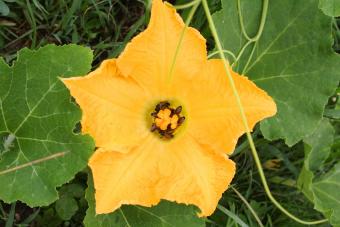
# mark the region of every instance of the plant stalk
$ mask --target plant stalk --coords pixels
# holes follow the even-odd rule
[[[250,132],[246,117],[245,112],[242,105],[241,100],[230,72],[228,64],[223,52],[222,44],[221,43],[214,23],[208,6],[207,0],[202,0],[203,5],[209,25],[211,31],[221,58],[223,62],[226,73],[228,78],[239,109],[243,124],[245,128],[247,137],[252,153],[254,159],[259,172],[260,177],[265,191],[267,195],[273,204],[280,210],[290,218],[295,221],[302,224],[309,225],[313,225],[323,223],[329,220],[325,219],[314,221],[306,221],[299,218],[292,214],[283,207],[273,196],[270,190],[266,179],[264,173],[255,145]],[[264,29],[260,25],[260,29]]]

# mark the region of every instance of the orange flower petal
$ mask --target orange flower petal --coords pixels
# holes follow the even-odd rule
[[[182,20],[173,7],[164,3],[160,0],[153,0],[153,3],[150,22],[148,28],[143,32],[137,36],[128,44],[123,52],[117,60],[117,64],[119,68],[125,76],[131,76],[143,87],[151,91],[151,93],[158,96],[164,93],[168,84],[167,79],[169,76],[178,43],[182,32],[185,26]],[[173,72],[174,77],[189,77],[195,74],[202,63],[206,61],[206,50],[205,39],[200,35],[198,31],[192,28],[188,28],[185,33]]]
[[[246,131],[243,125],[240,113],[228,79],[224,68],[222,60],[217,59],[215,60],[209,60],[203,70],[197,74],[194,81],[183,81],[177,85],[176,92],[177,98],[184,101],[188,112],[188,132],[201,142],[212,146],[215,150],[230,154],[234,149],[238,138]],[[247,117],[249,127],[252,129],[256,123],[265,118],[272,116],[276,113],[276,104],[266,92],[259,88],[245,77],[237,74],[230,69],[244,109]]]
[[[89,164],[92,170],[96,192],[96,214],[108,213],[117,209],[123,204],[136,204],[146,206],[151,206],[156,204],[162,199],[188,204],[193,204],[199,207],[201,211],[201,216],[207,216],[213,213],[222,194],[226,189],[230,183],[235,173],[235,164],[230,160],[226,156],[212,152],[209,147],[200,145],[191,137],[184,136],[167,143],[161,141],[150,135],[143,144],[126,154],[101,149],[95,152],[90,160]]]
[[[62,80],[83,110],[82,128],[83,132],[92,134],[99,148],[91,158],[89,164],[92,170],[96,192],[96,213],[110,213],[124,204],[134,204],[148,206],[156,205],[161,199],[196,205],[200,208],[202,217],[213,213],[222,194],[228,186],[235,173],[235,164],[225,155],[232,152],[239,136],[245,132],[235,98],[233,94],[221,60],[207,60],[205,42],[204,38],[194,29],[190,28],[186,31],[173,68],[173,61],[184,25],[182,20],[172,7],[159,0],[154,0],[150,23],[147,29],[132,40],[118,59],[105,61],[100,68],[85,77],[66,79]],[[242,77],[231,71],[251,128],[259,121],[266,117],[272,116],[276,111],[275,103],[266,93],[245,77]],[[150,132],[152,120],[149,112],[154,108],[147,105],[165,100],[170,101],[177,101],[183,106],[184,124],[181,132],[175,135],[174,139],[167,141],[158,138]],[[166,111],[162,111],[154,123],[165,130],[169,123],[174,128],[177,119],[172,119]],[[173,69],[173,79],[169,85],[170,70]]]
[[[82,124],[82,131],[91,135],[95,140],[96,146],[123,152],[138,144],[150,132],[146,127],[144,115],[145,103],[148,97],[144,92],[134,81],[129,78],[122,77],[117,70],[116,65],[116,60],[105,60],[98,69],[84,77],[76,77],[62,80],[78,103],[83,111]]]

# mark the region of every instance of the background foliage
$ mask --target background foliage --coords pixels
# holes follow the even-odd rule
[[[335,226],[340,225],[340,199],[338,194],[340,145],[339,129],[340,107],[338,102],[339,58],[331,49],[340,52],[340,20],[333,16],[339,16],[340,4],[335,0],[286,0],[282,1],[269,1],[268,16],[263,33],[259,40],[248,45],[235,68],[248,76],[272,95],[279,105],[279,114],[271,120],[265,121],[255,129],[253,135],[274,196],[290,211],[304,219],[322,219],[324,214]],[[19,106],[25,114],[25,89],[16,88],[20,95],[17,101],[9,82],[9,75],[24,75],[33,79],[28,86],[28,94],[33,94],[34,82],[48,88],[51,81],[43,80],[36,68],[23,68],[24,63],[34,60],[49,66],[44,70],[54,72],[50,78],[55,82],[60,75],[68,76],[84,74],[90,68],[91,54],[86,47],[66,46],[62,49],[52,46],[45,47],[36,52],[24,50],[17,54],[24,46],[35,50],[49,43],[62,44],[74,43],[92,48],[94,56],[93,69],[104,59],[117,56],[132,37],[144,29],[149,19],[150,1],[136,0],[119,1],[69,0],[58,1],[48,0],[0,0],[0,53],[4,60],[0,64],[0,96],[3,103],[3,95],[12,92],[12,97],[0,109],[7,115],[11,115],[14,123],[24,117],[14,111]],[[43,182],[38,190],[46,186],[51,194],[49,198],[42,194],[33,201],[27,191],[32,191],[37,185],[33,179],[31,187],[25,176],[31,176],[35,169],[30,167],[18,172],[21,180],[11,186],[12,175],[2,173],[11,157],[24,163],[17,146],[11,148],[10,153],[4,154],[4,147],[0,156],[0,226],[81,226],[85,217],[85,226],[139,226],[142,219],[150,226],[199,226],[203,225],[214,226],[259,226],[258,222],[243,199],[247,201],[265,226],[298,226],[275,208],[265,195],[245,137],[241,139],[232,157],[237,164],[238,171],[233,183],[233,188],[225,192],[215,213],[206,220],[200,220],[194,215],[196,211],[194,207],[179,206],[166,202],[154,208],[124,207],[112,215],[93,217],[93,188],[86,168],[69,181],[73,175],[85,167],[84,160],[67,176],[60,171],[55,183]],[[209,4],[223,42],[223,47],[238,55],[242,47],[248,42],[241,30],[238,9],[242,12],[246,31],[249,36],[256,35],[260,22],[262,1],[242,0],[239,9],[236,0],[210,0]],[[69,109],[71,113],[62,138],[55,135],[48,139],[58,140],[57,146],[71,141],[69,134],[81,143],[67,148],[72,152],[77,152],[74,146],[82,146],[84,159],[89,155],[93,145],[89,139],[72,135],[73,126],[79,119],[79,111],[72,104],[58,103],[54,107],[41,110],[46,115],[56,113],[57,107]],[[191,25],[200,30],[207,39],[209,51],[214,51],[214,46],[204,14],[203,8],[199,6]],[[23,147],[29,153],[28,160],[34,160],[42,145],[40,141],[32,140]],[[48,51],[59,52],[61,64],[51,64]],[[35,95],[26,95],[29,103],[35,103],[47,91],[42,89]],[[59,86],[54,95],[68,101],[67,92]],[[6,124],[0,120],[0,137],[5,141],[8,136],[1,127]],[[67,61],[68,52],[78,56],[79,61]],[[39,140],[39,132],[26,137]],[[25,84],[25,78],[20,78],[14,85]],[[183,4],[186,0],[176,0],[172,4]],[[53,175],[42,172],[52,179],[56,170],[52,171]],[[187,15],[187,10],[181,10],[183,17]],[[57,161],[51,161],[48,165],[55,166]],[[56,126],[49,124],[47,132]],[[176,215],[172,218],[163,218],[168,215]],[[45,119],[51,123],[54,119]],[[25,203],[36,207],[30,208]],[[326,223],[319,226],[330,226]],[[65,164],[71,161],[64,160]]]

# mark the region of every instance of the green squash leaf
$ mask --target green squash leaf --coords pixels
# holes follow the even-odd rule
[[[10,12],[10,10],[6,3],[2,0],[0,0],[0,12],[1,16],[7,16]]]
[[[316,209],[324,213],[329,219],[331,224],[338,226],[340,226],[340,196],[339,192],[340,184],[340,163],[337,163],[329,173],[318,180],[312,184],[312,189],[314,193],[315,199],[314,198],[315,209]]]
[[[95,203],[93,181],[91,174],[89,174],[88,184],[88,188],[85,195],[89,205],[84,222],[86,227],[141,227],[139,226],[157,227],[161,226],[166,227],[201,227],[205,226],[205,220],[198,218],[197,214],[198,210],[193,206],[187,206],[165,201],[163,201],[156,206],[150,208],[139,206],[124,206],[112,213],[96,215],[95,212]]]
[[[340,163],[338,163],[329,171],[323,164],[330,154],[334,139],[334,129],[328,120],[323,120],[315,131],[304,139],[305,145],[305,158],[303,167],[298,180],[298,186],[301,190],[314,204],[315,209],[321,212],[329,219],[331,224],[336,225],[340,225],[340,196],[339,192],[340,182]],[[321,175],[316,173],[322,173]]]
[[[55,208],[57,213],[62,220],[69,220],[75,215],[79,208],[77,202],[73,197],[69,196],[64,196],[62,197],[56,201]]]
[[[319,3],[319,7],[324,13],[325,14],[332,17],[336,17],[340,16],[340,0],[320,0]]]
[[[81,184],[72,183],[72,184],[63,185],[59,190],[59,196],[68,196],[76,198],[80,198],[84,197],[85,191],[85,190]]]
[[[90,70],[92,59],[92,53],[88,48],[72,45],[60,46],[48,45],[36,51],[25,49],[20,51],[16,62],[10,67],[0,58],[0,180],[1,184],[0,191],[0,199],[10,203],[17,200],[24,202],[31,206],[44,206],[50,204],[58,198],[57,187],[71,180],[75,174],[84,168],[94,148],[93,140],[88,136],[77,135],[72,132],[81,115],[80,111],[75,104],[71,103],[69,92],[58,77],[68,77],[86,74]]]
[[[56,202],[55,205],[55,209],[58,215],[61,219],[66,221],[71,219],[76,213],[79,209],[78,203],[76,199],[76,198],[80,198],[84,199],[85,191],[82,185],[77,183],[74,183],[70,184],[65,184],[58,190],[59,192],[59,198]]]
[[[288,145],[293,145],[315,129],[322,118],[324,107],[329,97],[335,90],[340,79],[340,71],[338,67],[340,63],[340,57],[332,51],[331,26],[331,19],[323,14],[318,8],[318,0],[282,0],[278,1],[269,1],[268,12],[262,35],[258,41],[247,46],[238,63],[234,68],[239,72],[247,76],[260,87],[267,91],[277,104],[278,112],[274,117],[261,122],[261,130],[265,137],[271,140],[283,138]],[[222,0],[222,10],[213,16],[224,48],[232,52],[237,56],[247,41],[242,33],[236,0]],[[242,14],[246,31],[251,38],[258,32],[262,10],[262,0],[242,0],[240,10]]]

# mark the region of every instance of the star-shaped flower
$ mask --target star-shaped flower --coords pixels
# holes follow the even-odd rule
[[[96,205],[96,213],[108,213],[117,209],[123,204],[136,204],[146,206],[156,205],[161,199],[199,206],[202,216],[207,216],[213,213],[222,194],[227,188],[235,173],[235,164],[227,157],[234,149],[238,138],[245,132],[235,98],[233,94],[224,69],[222,59],[207,60],[205,40],[196,29],[190,28],[186,30],[174,66],[173,61],[178,43],[185,24],[172,6],[159,0],[153,0],[151,18],[148,28],[131,41],[119,58],[104,61],[99,68],[86,76],[67,79],[63,81],[83,111],[82,124],[82,133],[89,133],[95,140],[97,149],[89,162],[94,178]],[[276,113],[276,105],[268,95],[245,77],[235,73],[230,68],[251,128],[259,121]]]

